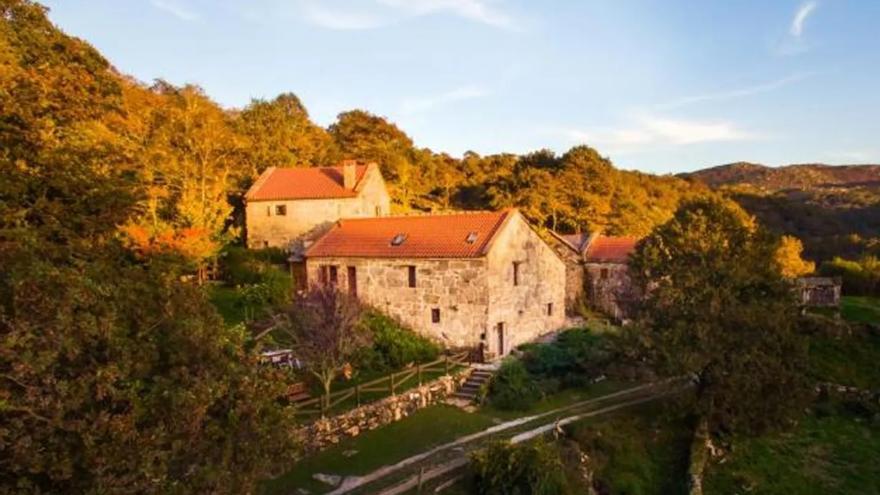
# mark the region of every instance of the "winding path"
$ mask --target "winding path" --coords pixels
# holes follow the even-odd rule
[[[539,414],[511,420],[463,437],[402,460],[392,465],[385,466],[365,475],[348,477],[329,495],[340,495],[354,493],[379,493],[387,495],[402,494],[416,487],[420,478],[422,483],[447,475],[467,464],[469,453],[494,440],[507,439],[515,443],[527,440],[569,423],[590,417],[596,416],[679,392],[689,385],[689,380],[682,378],[675,378],[629,388],[602,396],[572,404]]]

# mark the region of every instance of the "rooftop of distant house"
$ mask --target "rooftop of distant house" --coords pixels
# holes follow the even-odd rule
[[[630,255],[634,252],[639,239],[635,237],[623,236],[607,236],[598,234],[590,240],[585,253],[585,261],[592,262],[626,263]]]
[[[508,218],[514,214],[515,210],[505,210],[497,212],[464,212],[339,220],[331,230],[312,245],[306,252],[306,257],[428,258],[478,258],[486,254],[492,240]]]
[[[599,233],[591,234],[587,233],[561,234],[552,232],[555,237],[574,251],[583,256],[586,262],[626,263],[629,257],[635,250],[639,238],[630,236],[609,236]]]
[[[264,171],[249,190],[245,196],[248,201],[317,199],[349,198],[357,196],[364,177],[369,167],[374,167],[374,164],[364,164],[351,161],[345,161],[336,166],[322,167],[280,168],[271,167]],[[348,167],[353,174],[354,181],[346,187],[345,180],[345,172]]]

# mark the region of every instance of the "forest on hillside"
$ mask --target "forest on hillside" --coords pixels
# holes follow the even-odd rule
[[[547,149],[524,155],[466,153],[461,159],[416,145],[405,132],[384,118],[359,109],[343,112],[327,129],[314,124],[301,100],[289,92],[268,100],[254,100],[244,108],[222,108],[196,85],[176,86],[160,79],[147,84],[120,73],[87,42],[63,34],[46,19],[44,10],[35,6],[28,15],[5,17],[0,48],[3,136],[8,145],[3,167],[6,180],[2,192],[7,208],[20,208],[19,214],[34,217],[58,204],[75,203],[90,213],[112,211],[128,242],[139,253],[174,251],[197,263],[215,256],[221,247],[240,238],[242,223],[240,208],[243,194],[264,168],[332,165],[345,158],[378,163],[389,185],[396,211],[519,207],[535,224],[565,232],[602,229],[611,234],[647,234],[651,228],[669,218],[680,199],[705,192],[707,188],[680,179],[617,170],[609,160],[590,147],[578,145],[560,156]],[[57,182],[89,175],[100,177],[76,188],[59,188]]]
[[[796,236],[803,241],[806,255],[814,260],[825,261],[838,256],[851,259],[880,254],[880,165],[863,165],[833,166],[821,164],[807,164],[773,167],[750,163],[734,163],[681,175],[689,179],[703,182],[736,201],[765,225],[776,232]]]

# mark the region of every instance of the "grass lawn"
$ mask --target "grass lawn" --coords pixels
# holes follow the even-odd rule
[[[732,453],[724,464],[710,465],[703,486],[707,495],[743,493],[773,495],[787,495],[880,494],[880,426],[878,422],[841,413],[836,413],[825,417],[807,416],[794,431],[751,439],[737,439]]]
[[[810,362],[811,374],[814,379],[863,388],[872,389],[880,387],[880,335],[857,326],[855,335],[840,338],[816,336],[810,339]],[[863,297],[843,297],[841,307],[841,314],[847,320],[857,322],[880,323],[880,299]]]
[[[841,314],[845,320],[856,322],[880,324],[880,298],[851,296],[845,296],[841,298]]]
[[[491,407],[484,407],[471,414],[453,406],[438,405],[423,409],[400,421],[343,441],[338,445],[318,453],[301,461],[288,473],[266,483],[264,492],[268,494],[292,493],[296,488],[303,488],[315,493],[327,491],[329,487],[311,479],[314,473],[349,475],[361,475],[458,438],[487,428],[505,420],[536,414],[635,385],[609,381],[598,383],[582,389],[568,389],[543,399],[528,411],[500,411]],[[355,455],[347,457],[343,454],[349,451],[358,451]]]
[[[311,479],[314,473],[349,475],[360,475],[368,473],[384,465],[392,464],[407,457],[462,436],[491,427],[494,423],[491,417],[481,414],[467,413],[453,406],[437,405],[418,411],[408,418],[350,439],[299,462],[293,470],[265,484],[265,494],[287,494],[298,488],[304,488],[315,494],[328,490],[328,486]],[[345,453],[357,452],[347,458]]]
[[[216,284],[208,287],[208,291],[209,299],[214,305],[226,324],[230,326],[245,322],[245,315],[244,308],[240,303],[240,296],[236,289],[231,287]]]
[[[568,428],[569,434],[590,457],[595,468],[595,477],[604,490],[599,493],[650,495],[687,494],[688,455],[692,432],[690,423],[683,414],[674,407],[669,407],[670,402],[658,402],[620,411],[611,415],[576,423]]]

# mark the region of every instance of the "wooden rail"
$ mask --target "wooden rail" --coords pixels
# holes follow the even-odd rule
[[[458,366],[465,366],[469,364],[470,352],[466,351],[446,356],[428,363],[419,364],[374,380],[345,389],[316,397],[305,401],[297,402],[294,406],[296,415],[313,415],[317,414],[323,416],[336,406],[353,397],[354,397],[356,407],[361,406],[362,393],[383,393],[387,392],[389,396],[395,395],[400,387],[415,377],[419,387],[423,384],[423,373],[430,373],[443,372],[446,376],[454,368]]]

